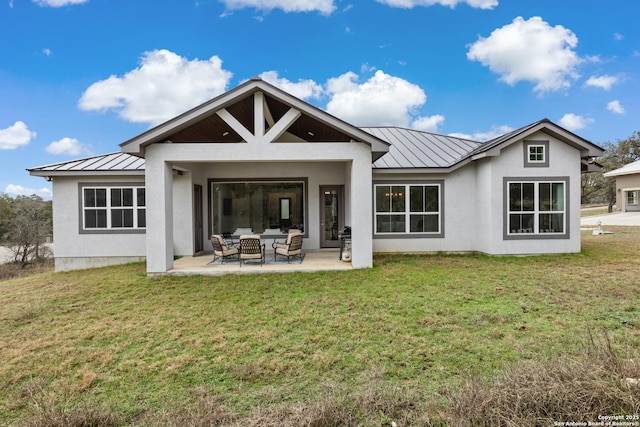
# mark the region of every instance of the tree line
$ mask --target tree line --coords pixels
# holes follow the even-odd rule
[[[615,177],[605,177],[604,173],[617,169],[629,163],[640,160],[640,132],[636,131],[628,139],[620,140],[614,143],[606,142],[601,146],[606,150],[603,156],[595,161],[602,166],[602,171],[582,174],[581,180],[582,192],[582,204],[607,204],[609,213],[613,211],[613,207],[616,203],[616,194]]]
[[[52,238],[52,201],[45,201],[37,195],[11,197],[5,193],[0,193],[0,244],[9,248],[13,255],[13,261],[23,267],[33,261],[37,261],[50,255],[50,250],[45,244],[48,238]]]

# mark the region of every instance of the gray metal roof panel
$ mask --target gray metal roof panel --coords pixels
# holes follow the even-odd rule
[[[144,159],[126,153],[118,152],[102,155],[52,164],[42,166],[29,169],[29,171],[38,172],[79,172],[102,171],[144,171]]]
[[[481,143],[461,138],[396,127],[368,127],[362,129],[384,140],[391,144],[389,152],[375,162],[373,167],[378,169],[387,168],[443,168],[450,167],[468,157]]]

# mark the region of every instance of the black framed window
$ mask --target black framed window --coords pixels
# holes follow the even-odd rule
[[[234,235],[245,234],[286,234],[290,228],[296,228],[305,231],[306,191],[306,180],[274,180],[237,181],[211,180],[210,184],[212,197],[211,210],[211,222],[213,234],[229,233]]]
[[[81,223],[81,230],[113,230],[144,229],[146,225],[146,211],[145,188],[136,186],[119,187],[97,186],[86,185],[81,187],[82,212]]]
[[[568,179],[543,181],[544,180],[531,180],[505,179],[506,203],[506,237],[547,236],[564,236],[568,235],[567,219]]]
[[[442,185],[438,183],[418,183],[412,184],[392,183],[374,184],[375,226],[375,235],[409,234],[442,234]]]

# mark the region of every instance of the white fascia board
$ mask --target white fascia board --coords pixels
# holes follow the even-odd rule
[[[598,157],[605,153],[603,149],[588,141],[560,127],[549,121],[542,121],[536,125],[507,139],[495,147],[492,148],[483,153],[473,156],[473,159],[479,159],[481,154],[486,154],[486,156],[498,156],[502,149],[516,142],[524,140],[537,132],[543,132],[579,150],[582,158],[589,158]]]
[[[636,170],[635,171],[631,170],[627,171],[624,171],[620,172],[612,171],[604,173],[603,176],[608,177],[612,177],[630,175],[635,175],[640,174],[640,171]]]
[[[33,176],[46,177],[52,177],[61,176],[70,177],[101,176],[105,177],[114,176],[145,176],[145,170],[131,170],[109,171],[92,170],[90,171],[75,170],[59,171],[32,170],[28,172]]]
[[[632,163],[627,164],[617,169],[608,172],[603,175],[606,177],[625,175],[640,174],[640,160]]]
[[[463,167],[472,162],[472,159],[467,159],[448,167],[419,168],[373,168],[373,174],[429,174],[427,175],[436,174],[448,174],[457,170]]]
[[[536,131],[540,130],[579,150],[581,154],[581,157],[586,158],[599,157],[603,155],[605,150],[598,146],[550,122],[548,123],[542,123],[536,127]]]

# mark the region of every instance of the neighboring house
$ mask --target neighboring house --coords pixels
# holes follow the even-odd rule
[[[615,170],[605,173],[604,177],[615,177],[616,181],[616,203],[618,211],[627,212],[635,212],[640,211],[640,161],[635,161]]]
[[[251,232],[271,236],[283,235],[290,226],[303,228],[307,250],[339,246],[338,232],[344,225],[352,226],[352,265],[357,268],[372,267],[374,252],[478,251],[490,254],[530,254],[580,252],[580,175],[603,149],[545,119],[484,143],[396,127],[357,128],[259,79],[253,79],[120,145],[121,152],[29,169],[31,174],[53,181],[54,225],[56,270],[66,270],[146,259],[148,274],[170,271],[175,256],[188,256],[211,249],[208,237],[212,234]]]

